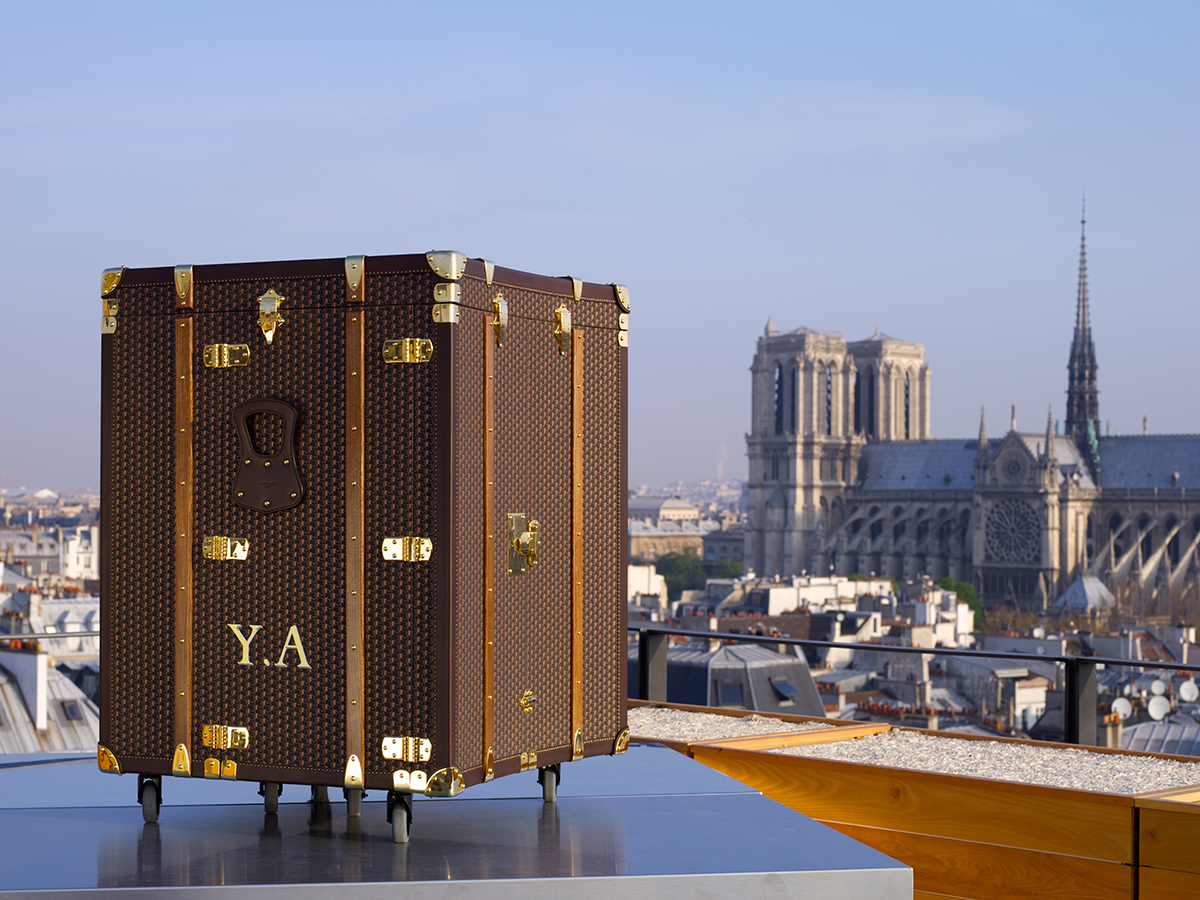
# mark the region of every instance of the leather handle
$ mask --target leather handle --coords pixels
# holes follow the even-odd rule
[[[294,451],[294,438],[298,415],[297,409],[280,400],[256,399],[241,404],[232,412],[239,439],[240,453],[234,487],[234,502],[245,508],[265,513],[277,512],[297,506],[303,498],[304,492]],[[255,448],[249,432],[248,419],[259,412],[277,415],[283,422],[283,433],[279,453],[269,455],[259,453]]]

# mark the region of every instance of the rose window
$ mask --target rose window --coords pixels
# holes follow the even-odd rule
[[[1040,562],[1041,522],[1033,506],[1026,501],[1008,498],[992,506],[987,515],[985,535],[987,556],[989,560],[1001,562]]]

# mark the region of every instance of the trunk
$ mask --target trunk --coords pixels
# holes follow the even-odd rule
[[[102,351],[102,769],[449,794],[490,777],[624,749],[627,294],[622,287],[529,275],[451,253],[111,271],[105,275]]]

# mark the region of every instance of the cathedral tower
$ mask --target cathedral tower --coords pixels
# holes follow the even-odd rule
[[[1081,218],[1081,243],[1076,320],[1068,365],[1069,381],[1065,425],[1065,431],[1080,448],[1086,458],[1091,459],[1089,434],[1089,422],[1093,430],[1093,440],[1098,434],[1098,398],[1096,357],[1090,326],[1087,280],[1085,235],[1086,217]]]

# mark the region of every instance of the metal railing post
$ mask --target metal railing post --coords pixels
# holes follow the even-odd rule
[[[1064,720],[1064,741],[1069,743],[1093,746],[1097,744],[1097,697],[1096,664],[1082,658],[1070,658],[1065,663]]]
[[[667,702],[667,654],[669,635],[650,633],[642,630],[639,634],[638,659],[638,689],[639,699],[650,701]]]

